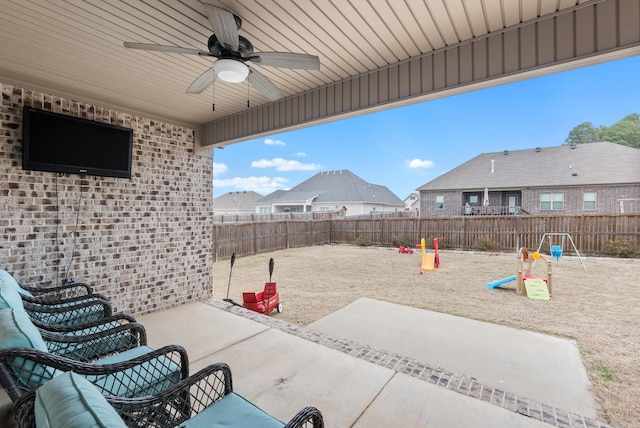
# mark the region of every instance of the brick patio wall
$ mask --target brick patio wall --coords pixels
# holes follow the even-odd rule
[[[112,301],[115,310],[138,315],[211,296],[212,272],[212,159],[194,154],[194,129],[192,129],[0,83],[2,94],[0,111],[0,267],[10,272],[22,283],[43,286],[61,284],[65,276],[87,281]],[[23,105],[133,128],[132,179],[86,176],[22,170],[22,111]]]

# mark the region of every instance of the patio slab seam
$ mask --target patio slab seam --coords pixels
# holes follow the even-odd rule
[[[472,377],[448,371],[439,367],[433,367],[419,360],[384,350],[377,349],[365,344],[349,340],[331,337],[279,319],[259,313],[219,300],[210,300],[206,304],[263,324],[267,326],[344,353],[362,360],[391,369],[395,371],[488,403],[512,412],[532,418],[560,428],[611,428],[611,426],[603,422],[529,399],[524,397],[482,384]]]

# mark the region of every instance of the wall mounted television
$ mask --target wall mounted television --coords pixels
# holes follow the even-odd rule
[[[23,110],[23,170],[32,170],[98,176],[131,178],[133,134],[132,129],[51,112],[25,106]]]

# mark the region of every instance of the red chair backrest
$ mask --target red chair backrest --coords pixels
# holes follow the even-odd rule
[[[265,285],[263,293],[263,299],[267,299],[273,297],[276,293],[277,291],[276,286],[276,282],[266,282]]]

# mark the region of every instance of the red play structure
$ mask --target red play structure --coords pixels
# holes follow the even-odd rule
[[[243,306],[248,309],[254,311],[268,315],[275,309],[276,309],[278,313],[282,312],[282,306],[275,282],[271,282],[271,277],[273,272],[274,260],[272,257],[269,262],[269,274],[270,272],[269,282],[265,282],[264,290],[260,292],[243,292]]]

